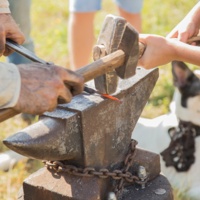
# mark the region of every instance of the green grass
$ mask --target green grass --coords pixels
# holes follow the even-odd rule
[[[35,53],[44,60],[51,61],[58,65],[69,68],[68,55],[67,26],[69,14],[68,9],[68,1],[64,0],[32,0],[32,8],[31,12],[32,22],[32,36],[35,42]],[[196,3],[196,0],[161,0],[144,0],[143,17],[143,32],[146,33],[157,34],[165,36],[177,25]],[[171,68],[170,64],[160,67],[160,76],[149,101],[142,114],[143,117],[153,118],[166,113],[169,111],[169,104],[172,98],[174,89],[172,81]],[[15,199],[24,179],[43,165],[38,161],[30,161],[27,163],[20,163],[13,169],[6,173],[4,172],[0,172],[0,199],[5,200],[11,200]],[[16,116],[15,118],[7,120],[6,122],[0,124],[0,141],[1,141],[8,136],[29,125],[21,120],[20,116]],[[111,0],[103,0],[103,10],[96,13],[94,26],[95,36],[96,40],[100,30],[105,16],[110,13],[116,14],[115,7]],[[192,200],[186,197],[176,189],[175,192],[175,200]],[[6,147],[0,142],[0,152],[6,151]],[[197,66],[189,65],[191,69],[196,69]],[[0,59],[4,61],[6,59],[2,58]]]

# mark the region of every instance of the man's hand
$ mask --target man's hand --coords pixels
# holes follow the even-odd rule
[[[168,38],[178,38],[178,42],[179,41],[186,43],[188,39],[192,37],[197,35],[199,33],[200,21],[200,3],[198,3],[188,14],[175,28],[171,31],[167,37]]]
[[[13,51],[12,51],[5,46],[6,42],[6,38],[8,38],[16,42],[21,45],[25,40],[25,38],[23,34],[16,23],[15,22],[10,14],[0,14],[0,56],[2,56],[2,55],[6,56],[10,55]]]
[[[20,112],[39,115],[47,111],[52,111],[56,108],[57,104],[58,97],[62,97],[67,103],[71,101],[73,95],[76,95],[82,93],[83,89],[84,78],[80,75],[79,75],[72,71],[58,66],[52,65],[48,65],[48,66],[40,64],[33,63],[29,64],[18,65],[19,70],[21,77],[21,90],[19,99],[14,109]],[[64,83],[72,87],[71,91],[66,87]]]
[[[155,35],[141,34],[140,35],[139,41],[145,44],[146,45],[146,49],[143,55],[139,60],[138,62],[138,66],[141,66],[147,69],[149,69],[162,65],[166,64],[176,58],[176,55],[174,49],[174,44],[176,43],[180,43],[180,42],[169,39],[167,39],[163,37]]]

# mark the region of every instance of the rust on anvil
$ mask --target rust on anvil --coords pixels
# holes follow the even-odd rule
[[[127,152],[131,139],[132,132],[141,113],[149,97],[158,77],[158,69],[148,70],[139,68],[135,76],[126,80],[120,80],[118,89],[114,95],[124,102],[120,105],[118,102],[102,98],[96,95],[90,95],[84,93],[73,98],[71,102],[68,104],[59,105],[55,111],[50,113],[46,113],[41,117],[39,122],[11,136],[4,140],[4,144],[13,150],[23,155],[34,158],[44,160],[68,160],[69,163],[83,166],[90,166],[97,169],[104,168],[113,167],[117,158]]]

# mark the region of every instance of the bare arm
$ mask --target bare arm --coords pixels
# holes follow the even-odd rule
[[[149,35],[141,34],[140,37],[140,42],[144,43],[147,47],[143,56],[139,59],[138,66],[142,66],[147,69],[149,69],[166,64],[172,61],[173,60],[177,60],[191,63],[196,65],[200,65],[200,47],[194,46],[189,45],[179,41],[176,41],[172,39],[167,39],[163,37],[155,35]]]
[[[173,46],[174,46],[175,53],[176,57],[176,61],[177,60],[190,63],[196,65],[200,66],[200,47],[196,46],[189,45],[181,42],[175,42]]]
[[[200,2],[198,2],[193,8],[181,22],[171,31],[167,37],[168,38],[178,38],[178,40],[183,42],[186,43],[187,39],[192,38],[190,37],[195,36],[199,33],[200,23]]]

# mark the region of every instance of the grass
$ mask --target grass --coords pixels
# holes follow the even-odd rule
[[[38,56],[45,60],[54,62],[58,65],[69,68],[68,57],[68,51],[67,47],[68,43],[67,38],[67,26],[69,14],[68,9],[68,1],[62,0],[32,0],[32,8],[31,12],[32,24],[32,36],[35,42],[35,51]],[[184,17],[196,3],[196,0],[161,0],[144,0],[143,17],[143,33],[160,34],[158,35],[166,36]],[[170,64],[160,67],[160,76],[149,101],[142,114],[143,117],[153,118],[166,113],[169,112],[169,104],[172,98],[174,89],[172,81],[171,68]],[[24,179],[42,166],[41,162],[32,160],[25,163],[20,162],[13,170],[12,167],[8,173],[0,172],[0,199],[5,200],[11,200],[15,199]],[[0,124],[0,141],[19,130],[24,128],[29,125],[21,120],[20,116],[13,117],[15,118],[10,119],[5,122]],[[94,23],[95,38],[97,39],[100,30],[105,16],[110,13],[116,14],[115,5],[109,0],[103,0],[103,10],[98,12],[97,12]],[[175,199],[178,200],[193,200],[185,196],[177,190],[175,190]],[[0,142],[0,153],[8,149]],[[191,69],[196,69],[197,66],[189,65]],[[3,57],[0,61],[5,60]]]

